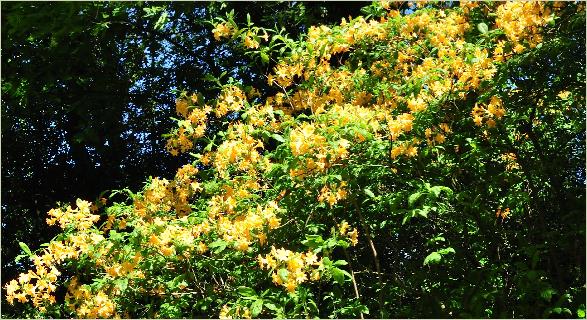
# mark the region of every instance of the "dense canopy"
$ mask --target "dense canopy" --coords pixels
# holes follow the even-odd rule
[[[47,3],[46,11],[19,3],[3,9],[3,94],[10,98],[3,105],[3,142],[22,149],[52,135],[76,135],[51,149],[3,151],[3,201],[7,196],[12,207],[2,205],[4,232],[8,221],[42,221],[61,230],[53,239],[10,238],[23,252],[3,268],[22,271],[3,280],[4,301],[16,317],[235,318],[440,318],[451,317],[500,318],[585,317],[585,4],[578,2],[425,2],[405,3],[380,1],[358,10],[359,5],[308,5],[292,3],[235,4],[179,4],[90,3],[64,6]],[[30,217],[25,204],[32,196],[17,185],[4,183],[45,172],[35,166],[66,166],[74,168],[65,188],[46,179],[47,186],[64,198],[43,217]],[[64,15],[78,19],[46,30],[22,21],[22,17]],[[70,50],[84,50],[94,58],[70,62],[66,61]],[[80,100],[76,92],[100,87]],[[121,145],[121,137],[133,137],[135,144]],[[61,55],[61,66],[44,60]],[[93,74],[95,62],[106,74]],[[47,111],[65,109],[53,119]],[[99,21],[81,19],[89,13]],[[6,38],[19,40],[5,46]],[[26,165],[15,165],[24,156]]]

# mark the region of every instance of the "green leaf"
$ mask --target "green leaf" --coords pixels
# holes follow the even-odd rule
[[[276,311],[275,312],[279,311],[279,309],[274,303],[266,302],[264,305],[266,308],[272,311]]]
[[[252,317],[257,317],[262,311],[263,304],[263,300],[261,299],[256,299],[252,304],[250,308],[251,313]]]
[[[433,238],[429,240],[428,240],[427,244],[429,245],[434,244],[438,242],[443,242],[447,240],[442,236],[437,236]]]
[[[405,215],[403,219],[402,220],[402,225],[404,225],[413,217],[410,215]]]
[[[164,11],[159,18],[156,23],[154,27],[154,28],[158,30],[162,29],[166,22],[167,22],[168,14],[166,11]]]
[[[556,294],[556,290],[555,290],[551,288],[549,288],[542,290],[540,293],[541,298],[543,298],[546,302],[550,302],[550,299],[551,301],[553,295]]]
[[[577,314],[578,318],[585,318],[586,316],[585,307],[586,306],[582,305],[577,310]]]
[[[487,34],[489,30],[487,24],[486,24],[482,22],[477,25],[477,29],[483,34]]]
[[[428,214],[431,208],[429,206],[425,206],[421,209],[416,209],[415,208],[414,213],[421,216],[425,218],[428,218]]]
[[[437,252],[442,255],[447,255],[445,254],[453,253],[454,255],[455,251],[452,247],[447,247],[449,248],[444,248],[438,251]]]
[[[348,265],[347,261],[343,260],[338,260],[334,262],[333,265],[336,266],[341,266]]]
[[[32,255],[32,253],[30,249],[25,243],[21,242],[18,243],[20,247],[23,251],[25,253],[30,256]]]
[[[438,264],[441,261],[442,257],[438,252],[431,252],[424,260],[424,265],[434,264]]]
[[[286,141],[285,140],[281,135],[277,134],[273,134],[272,137],[276,140],[282,143]]]
[[[364,191],[367,196],[371,198],[374,198],[375,196],[375,195],[370,189],[366,188],[365,187]]]
[[[344,282],[344,275],[343,270],[342,270],[338,268],[332,268],[331,271],[333,278],[339,285],[342,285]]]
[[[452,196],[453,192],[450,188],[443,186],[434,186],[429,189],[435,196],[437,198],[439,197],[442,191],[445,191],[448,196]]]
[[[115,281],[115,283],[116,287],[122,292],[123,292],[127,289],[128,285],[128,278],[120,278]]]
[[[310,248],[315,249],[323,245],[324,241],[321,235],[306,235],[306,240],[304,240],[303,239],[302,244]]]
[[[408,198],[408,204],[409,206],[413,206],[420,198],[423,194],[422,192],[418,192],[411,194]]]
[[[243,286],[239,286],[237,289],[238,294],[239,294],[244,297],[256,297],[256,295],[255,291],[251,288]]]
[[[208,245],[209,248],[214,249],[214,253],[218,254],[219,253],[223,251],[227,246],[227,242],[223,240],[219,239],[213,242]]]
[[[287,269],[283,268],[282,268],[278,270],[278,276],[282,279],[280,280],[284,281],[284,282],[288,280],[289,273]]]
[[[211,151],[214,144],[214,142],[212,139],[204,149],[204,151]]]

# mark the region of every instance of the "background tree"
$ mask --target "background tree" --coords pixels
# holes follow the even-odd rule
[[[247,3],[242,5],[193,3],[49,3],[11,2],[2,4],[2,183],[2,272],[5,279],[12,278],[30,266],[25,259],[14,262],[21,249],[18,243],[25,240],[33,248],[57,235],[58,230],[45,224],[46,213],[56,202],[71,202],[77,197],[95,199],[104,191],[127,187],[140,188],[146,175],[170,176],[187,156],[173,157],[165,151],[165,141],[162,137],[174,123],[171,117],[176,116],[174,106],[179,91],[199,92],[208,98],[218,92],[209,75],[219,76],[226,70],[231,76],[262,88],[266,82],[261,75],[269,67],[250,64],[239,48],[213,41],[211,24],[207,22],[213,14],[234,10],[236,18],[245,21],[247,12],[252,12],[254,21],[272,28],[285,28],[293,33],[302,31],[305,24],[325,19],[332,22],[354,11],[359,5],[351,3],[341,6],[336,3]],[[5,312],[11,308],[2,301]]]

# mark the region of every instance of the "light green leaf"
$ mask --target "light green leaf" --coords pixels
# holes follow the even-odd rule
[[[159,18],[156,23],[154,27],[154,28],[158,30],[162,29],[166,22],[167,22],[168,14],[166,11],[164,11]]]
[[[256,299],[252,304],[250,308],[251,313],[252,317],[257,317],[262,311],[263,304],[263,300],[261,299]]]
[[[321,235],[306,235],[306,240],[304,240],[303,239],[302,244],[310,248],[315,249],[323,245],[324,241]]]
[[[426,257],[423,264],[426,265],[433,264],[437,264],[441,261],[442,257],[438,252],[432,252]]]
[[[444,248],[438,251],[437,252],[442,255],[447,255],[445,254],[453,253],[454,255],[455,251],[452,247],[447,247],[449,248]]]
[[[251,288],[243,286],[239,286],[237,289],[237,291],[241,296],[246,297],[255,297],[256,295],[255,291]]]
[[[273,134],[272,137],[276,140],[282,143],[286,141],[285,140],[281,135],[277,134]]]
[[[438,242],[443,242],[447,240],[442,236],[438,236],[433,238],[429,240],[428,240],[427,244],[429,245],[434,244]]]
[[[336,266],[343,266],[348,264],[347,261],[343,260],[338,260],[334,262],[333,265]]]
[[[339,285],[342,285],[344,282],[344,275],[343,270],[342,270],[338,268],[332,268],[331,271],[333,278]]]
[[[19,242],[19,244],[20,248],[24,251],[23,252],[30,256],[32,255],[32,253],[30,249],[25,243],[21,242]]]
[[[283,268],[280,268],[278,272],[278,276],[280,277],[282,281],[286,282],[288,279],[289,273],[287,269]]]
[[[274,303],[266,302],[264,305],[266,308],[272,311],[276,311],[276,313],[279,309]]]
[[[411,194],[408,198],[408,204],[409,206],[413,206],[420,198],[423,194],[422,192],[418,192]]]
[[[452,196],[453,192],[450,188],[443,186],[435,186],[428,189],[438,198],[443,190],[449,197]]]
[[[477,27],[480,33],[484,34],[488,33],[489,30],[487,24],[486,24],[482,22],[478,24]]]
[[[209,244],[209,248],[214,249],[214,253],[218,254],[219,253],[223,251],[227,246],[227,242],[219,239]]]
[[[431,208],[429,206],[425,206],[421,209],[417,209],[413,211],[418,215],[419,215],[425,218],[428,218],[428,214]]]
[[[581,305],[577,311],[577,314],[578,318],[584,318],[586,317],[585,306],[583,305]]]
[[[116,287],[122,292],[123,292],[127,289],[128,285],[128,278],[120,278],[115,281],[115,283]]]

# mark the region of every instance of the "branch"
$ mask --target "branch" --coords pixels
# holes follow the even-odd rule
[[[378,274],[379,295],[378,300],[380,311],[381,317],[384,318],[383,310],[383,282],[381,269],[377,251],[374,244],[370,233],[367,225],[361,213],[360,208],[357,202],[355,197],[353,196],[351,200],[355,208],[355,210],[358,215],[371,249],[375,265],[376,270]]]
[[[357,283],[356,281],[354,269],[353,270],[351,259],[345,247],[343,247],[343,251],[346,259],[348,262],[349,268],[351,272],[351,279],[353,284],[353,288],[355,293],[355,296],[360,303],[360,295],[358,289]],[[360,312],[360,318],[364,320],[364,317],[363,312]],[[335,217],[335,222],[338,223],[338,220],[337,222]],[[345,206],[345,212],[346,210],[346,204]]]

